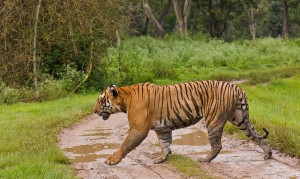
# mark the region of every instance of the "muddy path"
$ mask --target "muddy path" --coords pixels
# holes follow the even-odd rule
[[[106,122],[96,115],[91,115],[87,116],[80,122],[71,128],[64,130],[59,136],[59,145],[69,159],[76,171],[78,176],[82,178],[173,178],[189,178],[167,164],[152,164],[156,154],[160,151],[155,133],[151,131],[146,139],[134,150],[130,153],[116,166],[109,166],[104,164],[105,158],[114,152],[122,142],[126,136],[128,129],[127,115],[120,113],[112,115]],[[234,138],[226,135],[222,140],[223,146],[222,152],[210,163],[201,163],[202,167],[217,178],[287,178],[291,179],[300,178],[300,163],[299,159],[289,157],[274,150],[273,158],[265,161],[261,149],[250,142]],[[173,153],[187,156],[194,160],[200,157],[204,157],[210,149],[206,132],[202,124],[200,123],[190,127],[173,131],[173,143],[171,147]]]

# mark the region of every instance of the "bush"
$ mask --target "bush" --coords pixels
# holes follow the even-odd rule
[[[16,102],[19,101],[20,97],[20,91],[17,89],[6,86],[1,80],[0,82],[0,104],[11,104]]]
[[[61,80],[46,79],[44,82],[40,83],[39,88],[40,96],[40,100],[44,101],[58,99],[58,98],[66,96],[68,93],[66,89],[65,87],[64,89],[63,81]]]
[[[79,71],[76,70],[71,64],[67,65],[65,74],[63,76],[62,80],[60,80],[63,86],[63,89],[68,92],[70,92],[74,90],[76,86],[80,83],[81,80],[83,80],[84,76],[83,72]]]

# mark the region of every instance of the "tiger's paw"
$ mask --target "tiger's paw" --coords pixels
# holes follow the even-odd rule
[[[265,160],[270,159],[272,155],[272,151],[270,150],[270,151],[266,153],[268,154],[265,154],[264,158]]]
[[[160,156],[156,158],[155,157],[154,164],[156,164],[161,163],[165,161],[167,158],[168,157],[164,157]]]
[[[111,156],[104,162],[108,165],[114,165],[118,164],[121,160],[121,158],[118,158],[114,155]]]
[[[198,158],[197,161],[200,162],[209,162],[211,161],[206,158]]]

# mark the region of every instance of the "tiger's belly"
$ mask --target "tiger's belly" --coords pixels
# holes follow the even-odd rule
[[[193,125],[200,121],[203,118],[201,117],[202,118],[186,119],[180,119],[182,120],[174,119],[164,119],[156,120],[156,121],[152,123],[151,128],[152,130],[159,131],[169,130],[173,130],[190,126],[191,125]]]

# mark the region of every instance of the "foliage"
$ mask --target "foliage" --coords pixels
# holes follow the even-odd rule
[[[105,52],[108,47],[115,43],[116,39],[115,33],[117,29],[120,34],[124,30],[130,17],[125,15],[128,11],[130,5],[127,1],[113,0],[94,1],[92,0],[64,1],[54,0],[52,1],[42,1],[39,17],[37,37],[37,55],[39,71],[39,76],[45,75],[51,75],[53,79],[58,80],[62,79],[68,72],[67,66],[72,65],[78,72],[86,71],[89,59],[89,54],[92,53],[94,58],[98,60]],[[32,58],[33,30],[35,21],[36,9],[38,2],[34,0],[20,1],[22,0],[5,0],[0,2],[1,9],[0,14],[0,19],[2,19],[0,23],[0,41],[4,44],[0,46],[0,61],[2,65],[0,67],[0,77],[7,85],[12,86],[16,84],[23,87],[32,85]],[[92,40],[95,47],[93,52],[90,52],[90,47]]]
[[[20,97],[20,93],[19,90],[9,87],[4,84],[4,82],[0,81],[0,104],[4,103],[9,104],[10,104],[14,103],[18,101]]]
[[[75,171],[69,167],[67,159],[57,145],[57,135],[62,129],[71,125],[77,121],[83,116],[89,113],[91,113],[96,95],[88,95],[84,96],[74,96],[57,100],[56,101],[40,103],[32,103],[28,104],[24,103],[16,104],[9,106],[0,105],[0,143],[6,145],[0,145],[0,178],[75,178]]]
[[[300,66],[300,52],[298,43],[299,39],[287,41],[269,38],[252,41],[245,40],[228,43],[218,40],[208,40],[200,36],[200,39],[186,38],[179,39],[168,36],[165,41],[158,40],[148,37],[143,37],[126,40],[119,48],[109,48],[107,57],[103,61],[101,69],[108,75],[103,78],[105,84],[115,83],[118,85],[126,85],[148,81],[160,84],[168,84],[170,79],[172,83],[177,82],[211,79],[224,80],[243,79],[248,78],[253,83],[268,81],[272,78],[279,77],[287,77],[298,73]]]

